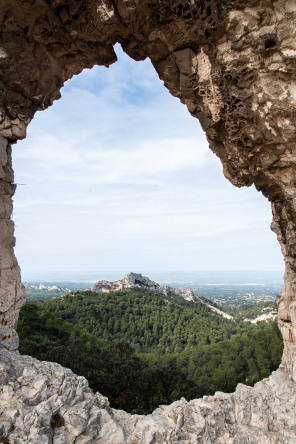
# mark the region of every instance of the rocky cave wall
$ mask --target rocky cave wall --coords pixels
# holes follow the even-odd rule
[[[1,33],[0,38],[0,196],[0,245],[0,337],[2,349],[17,351],[18,341],[15,330],[18,312],[24,301],[24,289],[21,283],[20,272],[13,250],[14,244],[12,213],[12,199],[15,189],[11,159],[12,144],[26,136],[26,128],[37,110],[44,110],[60,97],[60,89],[66,80],[95,64],[108,66],[117,60],[113,45],[118,41],[127,54],[137,61],[149,57],[159,76],[171,93],[184,103],[193,117],[198,118],[207,135],[210,147],[221,160],[226,178],[239,187],[254,184],[271,202],[273,214],[272,228],[278,237],[286,264],[285,283],[279,302],[279,323],[285,342],[283,365],[292,380],[296,380],[296,193],[295,155],[296,55],[296,4],[295,0],[162,0],[2,0],[0,4]]]

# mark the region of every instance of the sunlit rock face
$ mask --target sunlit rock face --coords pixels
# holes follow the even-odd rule
[[[233,317],[227,313],[224,312],[204,301],[188,287],[181,288],[177,288],[165,285],[161,285],[138,273],[129,272],[123,279],[113,282],[102,280],[94,284],[91,291],[98,293],[108,293],[111,291],[118,291],[126,289],[135,288],[150,290],[150,291],[167,296],[170,295],[174,295],[195,303],[201,303],[217,314],[227,319],[233,319]]]
[[[296,369],[296,282],[295,139],[295,114],[296,0],[262,1],[219,0],[1,0],[0,5],[1,34],[0,39],[1,88],[0,103],[0,245],[0,338],[2,346],[3,382],[1,406],[6,401],[5,422],[0,420],[0,436],[8,442],[53,442],[57,443],[118,442],[227,442],[294,443],[296,422],[294,412]],[[13,249],[14,244],[11,200],[15,190],[11,160],[11,144],[25,137],[27,126],[37,110],[45,109],[60,97],[59,90],[65,81],[85,68],[97,64],[107,66],[116,61],[113,46],[117,41],[135,61],[149,57],[168,90],[186,105],[190,113],[199,119],[207,135],[210,147],[222,161],[225,176],[236,186],[255,185],[271,202],[273,213],[272,229],[276,232],[286,262],[285,285],[279,300],[279,324],[286,344],[282,367],[270,381],[261,383],[254,389],[240,387],[235,395],[220,395],[213,400],[187,403],[181,401],[151,417],[138,420],[121,412],[110,413],[113,426],[106,419],[107,411],[89,391],[80,387],[79,379],[68,375],[61,379],[63,390],[52,393],[49,388],[54,374],[50,364],[39,364],[31,358],[21,358],[16,351],[18,343],[15,327],[19,309],[24,301],[24,291]],[[65,412],[71,403],[77,421],[73,427]],[[48,418],[58,414],[57,409],[62,410],[66,421],[55,419],[51,422]],[[39,417],[34,423],[27,421],[33,411]],[[34,374],[31,379],[26,376],[32,370]],[[44,395],[36,396],[41,387]],[[29,425],[32,430],[33,435],[27,434]],[[95,414],[96,407],[100,409],[101,414]],[[31,396],[31,389],[37,392]]]
[[[113,282],[107,281],[106,280],[98,281],[92,288],[92,292],[103,293],[107,293],[111,291],[117,291],[132,288],[138,288],[147,289],[153,292],[167,296],[167,295],[172,294],[180,297],[186,300],[191,301],[198,303],[203,303],[204,305],[208,305],[193,292],[189,287],[183,288],[177,288],[165,285],[161,285],[138,273],[129,272],[128,274],[124,276],[121,280]]]

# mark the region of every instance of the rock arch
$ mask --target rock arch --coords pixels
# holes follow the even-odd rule
[[[295,63],[296,55],[296,5],[294,0],[220,0],[2,0],[0,7],[1,26],[0,45],[0,190],[0,244],[0,315],[2,387],[0,405],[8,404],[0,426],[0,436],[25,442],[85,443],[90,441],[106,443],[129,442],[261,442],[295,442],[294,419],[296,370],[296,266],[295,133],[296,87]],[[18,342],[15,327],[19,309],[24,301],[24,291],[13,249],[12,197],[15,190],[11,160],[11,145],[26,135],[26,128],[37,110],[45,109],[60,97],[59,90],[65,81],[85,68],[96,64],[108,66],[117,60],[112,46],[117,42],[135,61],[149,57],[168,90],[186,105],[191,114],[199,119],[208,139],[210,147],[222,161],[225,175],[236,187],[254,185],[271,201],[273,216],[272,229],[276,232],[286,262],[285,283],[279,302],[279,323],[285,342],[285,349],[281,368],[267,381],[261,382],[253,389],[240,385],[234,395],[218,394],[205,400],[187,402],[182,400],[146,418],[133,417],[123,412],[111,412],[105,398],[91,394],[84,379],[78,378],[56,364],[40,363],[31,358],[20,357],[17,352]],[[62,415],[65,419],[62,427],[53,427],[52,415]],[[26,414],[33,418],[29,424]]]

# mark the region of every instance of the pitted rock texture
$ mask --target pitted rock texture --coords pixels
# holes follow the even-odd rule
[[[132,415],[125,412],[111,409],[106,398],[98,394],[93,394],[89,388],[85,379],[54,363],[44,362],[3,349],[1,356],[0,374],[1,379],[0,400],[0,441],[7,438],[11,444],[20,443],[27,444],[86,444],[90,443],[111,444],[142,444],[163,443],[204,444],[208,443],[239,444],[243,443],[276,444],[294,444],[296,423],[294,414],[296,399],[295,383],[290,380],[283,366],[269,378],[257,383],[254,388],[239,384],[234,394],[225,394],[218,391],[215,395],[187,402],[184,398],[168,406],[161,406],[148,416]]]
[[[211,148],[222,161],[225,175],[234,185],[241,186],[254,184],[272,203],[273,217],[272,228],[278,236],[286,263],[286,283],[279,305],[279,321],[286,343],[294,348],[296,316],[294,307],[296,266],[295,221],[295,114],[296,91],[295,76],[296,44],[296,6],[294,0],[251,0],[246,3],[240,0],[28,0],[2,0],[0,6],[1,33],[0,40],[0,89],[0,133],[10,144],[26,135],[26,127],[37,111],[47,107],[60,96],[60,89],[65,81],[85,68],[96,64],[108,66],[117,60],[112,46],[118,41],[127,53],[136,60],[150,58],[165,86],[186,105],[190,113],[199,119],[206,133]],[[10,329],[6,337],[14,335],[14,317],[9,315],[6,319]],[[10,292],[1,294],[2,300],[9,298],[22,300]],[[16,346],[16,341],[6,342],[9,347]]]
[[[151,417],[132,420],[125,413],[112,413],[121,423],[125,442],[190,442],[190,434],[204,433],[204,442],[267,442],[296,442],[294,383],[296,379],[296,212],[295,183],[296,33],[296,0],[110,0],[109,0],[0,0],[1,33],[0,38],[0,217],[1,221],[0,240],[0,338],[5,365],[12,365],[7,392],[16,397],[10,414],[19,421],[16,429],[2,428],[4,433],[15,434],[24,427],[31,427],[19,438],[39,442],[66,442],[64,436],[50,435],[50,427],[41,439],[43,427],[49,427],[50,422],[37,420],[37,413],[48,402],[36,394],[36,401],[30,404],[20,371],[32,369],[51,383],[51,366],[8,352],[18,348],[15,327],[19,309],[25,298],[19,268],[13,252],[14,243],[11,200],[15,189],[10,157],[12,144],[26,135],[26,128],[37,110],[45,109],[60,97],[60,89],[65,81],[85,68],[96,64],[108,66],[117,60],[112,46],[118,41],[127,53],[137,61],[149,57],[168,90],[186,105],[190,113],[199,119],[208,139],[210,147],[222,161],[225,176],[236,186],[256,186],[271,202],[273,217],[272,227],[280,242],[286,266],[285,285],[278,302],[279,324],[286,344],[283,358],[284,374],[281,369],[268,383],[262,382],[254,389],[239,387],[235,395],[227,395],[208,425],[204,427],[198,410],[192,409],[192,415],[185,411],[182,402],[173,405],[169,418],[158,413]],[[75,442],[117,442],[102,438],[97,423],[98,415],[86,415],[83,430]],[[61,409],[70,405],[62,394],[50,392]],[[224,402],[236,416],[235,427],[221,409]],[[62,424],[62,418],[53,415],[52,424]],[[179,409],[184,412],[175,420],[171,412]],[[34,424],[29,421],[31,409],[35,409]],[[116,433],[114,427],[107,425],[104,430]],[[79,379],[72,377],[75,392]],[[80,418],[90,409],[82,407]],[[224,429],[219,431],[221,419]],[[20,376],[20,392],[17,384]],[[185,421],[189,414],[190,424]],[[66,425],[54,429],[62,430]]]
[[[295,234],[295,111],[296,95],[295,72],[296,49],[295,26],[296,6],[294,0],[261,1],[221,0],[95,0],[2,0],[0,7],[2,30],[0,38],[1,87],[0,108],[0,133],[10,144],[25,136],[26,128],[36,111],[47,107],[60,96],[60,89],[65,81],[85,68],[96,64],[108,66],[117,59],[112,46],[119,41],[127,53],[136,60],[150,58],[165,86],[186,105],[190,113],[199,119],[206,133],[211,148],[221,159],[226,177],[237,186],[248,186],[253,184],[271,201],[273,213],[272,228],[278,236],[286,263],[286,282],[279,305],[279,322],[287,346],[295,348],[296,313],[294,300],[295,294],[296,253]],[[14,336],[14,316],[6,316],[8,334],[1,337]],[[2,300],[16,297],[10,292],[2,295]],[[6,345],[13,348],[14,341]]]
[[[11,146],[5,138],[0,137],[0,243],[1,247],[0,252],[0,341],[4,346],[14,349],[18,347],[18,338],[16,332],[16,326],[19,309],[25,301],[25,289],[21,282],[19,266],[15,257],[13,249],[15,244],[14,231],[14,224],[11,219],[12,209],[12,197],[15,191],[16,185],[13,184],[14,178],[11,162]]]

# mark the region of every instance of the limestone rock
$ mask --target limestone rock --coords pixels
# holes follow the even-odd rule
[[[226,394],[218,392],[213,396],[207,396],[202,399],[187,402],[184,398],[168,406],[161,406],[150,415],[145,416],[129,414],[123,411],[111,409],[107,399],[99,394],[92,393],[85,378],[77,376],[70,371],[57,364],[46,362],[40,362],[33,358],[3,349],[1,355],[0,376],[1,380],[0,397],[0,437],[6,437],[10,443],[23,443],[84,444],[92,442],[106,444],[166,443],[171,444],[179,442],[185,444],[225,443],[234,444],[250,443],[267,444],[295,444],[296,416],[288,414],[294,410],[296,401],[295,384],[289,378],[286,369],[282,367],[270,377],[256,384],[254,388],[239,384],[234,394]]]
[[[191,301],[196,303],[200,303],[206,306],[211,310],[221,316],[227,319],[233,319],[232,316],[212,306],[204,301],[193,292],[189,287],[179,288],[163,285],[157,283],[142,275],[142,274],[130,272],[121,280],[113,282],[108,281],[104,280],[99,281],[92,287],[92,291],[99,293],[107,293],[111,291],[116,291],[123,290],[127,288],[140,288],[147,289],[153,292],[166,295],[172,294],[183,298],[188,301]]]
[[[92,287],[92,291],[97,292],[105,292],[123,290],[129,288],[145,288],[156,293],[167,295],[172,294],[176,295],[190,301],[201,303],[205,303],[188,287],[184,288],[177,288],[169,286],[159,284],[153,281],[139,273],[130,272],[121,280],[113,282],[107,281],[105,280],[99,281]]]
[[[175,443],[296,443],[295,408],[296,356],[296,152],[295,148],[296,78],[296,9],[294,0],[220,0],[0,0],[1,34],[0,43],[0,330],[2,374],[0,431],[2,441],[29,443],[103,443]],[[101,408],[102,398],[91,394],[85,381],[55,364],[40,363],[7,350],[17,350],[18,342],[15,328],[19,310],[24,300],[24,288],[21,283],[20,272],[13,250],[15,242],[11,218],[14,189],[11,159],[11,144],[26,136],[26,128],[37,110],[45,109],[60,97],[60,89],[66,80],[95,64],[107,66],[116,61],[113,44],[120,42],[126,53],[136,60],[150,59],[165,87],[187,107],[192,116],[198,118],[207,135],[210,147],[221,160],[225,176],[237,187],[255,185],[271,203],[273,215],[272,227],[280,243],[286,266],[285,285],[278,302],[279,323],[285,343],[282,368],[275,375],[251,388],[239,386],[234,395],[218,395],[203,401],[179,401],[146,417],[137,417]]]

